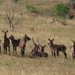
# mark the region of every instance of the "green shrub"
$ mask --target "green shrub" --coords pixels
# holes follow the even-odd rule
[[[65,19],[65,17],[68,13],[70,9],[68,5],[62,4],[57,4],[56,7],[55,15],[58,17],[64,17]]]
[[[20,0],[12,0],[12,2],[16,3]]]
[[[30,13],[34,13],[38,14],[38,13],[37,9],[33,6],[29,5],[26,5],[26,7]]]
[[[5,1],[3,1],[1,0],[0,3],[1,4]]]

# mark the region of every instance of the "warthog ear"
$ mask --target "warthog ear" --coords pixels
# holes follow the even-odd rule
[[[8,31],[7,29],[6,34]]]
[[[46,47],[46,45],[43,46]]]
[[[54,41],[54,40],[55,39],[51,40]]]
[[[48,39],[49,41],[51,40],[49,39]]]
[[[74,43],[74,41],[72,39],[71,41]]]
[[[26,37],[26,34],[25,35]]]
[[[75,45],[75,41],[74,40],[70,40],[72,41],[72,45]]]
[[[1,31],[4,33],[4,31],[2,29]]]

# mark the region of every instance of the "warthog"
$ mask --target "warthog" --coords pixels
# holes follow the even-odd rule
[[[11,40],[13,47],[13,55],[15,50],[16,54],[17,54],[17,50],[16,52],[18,45],[19,47],[19,43],[21,39],[15,39],[13,35],[12,35],[8,38]]]
[[[8,46],[9,54],[10,56],[10,41],[8,37],[7,39],[7,34],[8,30],[6,31],[4,31],[2,30],[3,35],[2,46],[3,44],[4,54],[7,54],[7,48]]]
[[[20,40],[19,44],[20,50],[21,48],[21,54],[23,58],[24,56],[24,54],[27,41],[31,40],[30,37],[29,37],[25,34],[23,38]]]
[[[42,57],[42,55],[38,50],[40,49],[39,44],[36,44],[33,39],[32,37],[32,39],[34,46],[34,47],[31,52],[31,57],[33,57],[37,56]]]
[[[52,56],[56,57],[56,55],[59,56],[59,52],[61,51],[64,55],[66,59],[67,57],[66,49],[65,45],[59,45],[53,44],[54,39],[52,40],[48,39],[50,42],[47,44],[50,45],[50,49],[51,49]]]
[[[73,59],[75,59],[75,41],[71,40],[73,44],[72,45],[71,47],[70,45],[70,51],[71,49]]]
[[[41,48],[40,51],[43,57],[48,57],[48,53],[44,52],[44,48],[47,46],[45,44],[44,46],[40,45]]]

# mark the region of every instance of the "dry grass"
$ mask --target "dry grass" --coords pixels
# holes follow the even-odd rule
[[[19,7],[16,7],[15,15],[17,18],[17,14],[19,19],[20,18],[23,18],[22,24],[20,24],[24,27],[18,26],[16,26],[14,32],[10,31],[8,32],[7,37],[8,37],[12,34],[14,35],[17,40],[17,38],[21,38],[25,35],[23,34],[26,34],[32,38],[33,36],[36,43],[38,43],[38,36],[39,38],[39,43],[43,45],[47,44],[45,45],[47,45],[46,47],[45,50],[49,55],[49,57],[47,58],[38,58],[40,57],[34,58],[29,58],[30,53],[34,46],[33,45],[32,41],[27,42],[27,45],[25,53],[26,54],[24,58],[21,58],[20,49],[18,48],[17,50],[18,54],[17,56],[13,56],[12,44],[11,47],[11,55],[9,56],[10,55],[5,55],[3,54],[4,50],[2,48],[2,53],[0,55],[0,74],[3,75],[75,75],[75,60],[72,59],[71,53],[69,49],[70,46],[72,42],[71,43],[71,39],[75,40],[75,34],[74,36],[75,30],[75,21],[73,20],[67,20],[67,24],[68,25],[64,26],[61,24],[57,22],[53,23],[52,24],[52,19],[51,17],[47,18],[42,16],[37,15],[37,17],[30,17],[29,13],[27,13],[27,12],[24,5],[19,5]],[[48,42],[48,38],[53,39],[54,37],[54,43],[58,44],[62,44],[66,45],[67,49],[68,59],[64,59],[64,56],[61,52],[59,57],[55,58],[51,56],[50,49],[48,45],[47,46]],[[9,30],[9,24],[8,24],[6,19],[4,19],[5,17],[5,12],[4,5],[0,5],[1,8],[0,9],[1,18],[0,19],[0,29],[5,30]],[[0,39],[2,39],[2,33],[0,30]],[[22,17],[18,14],[20,13],[21,13],[22,11],[23,13]],[[42,2],[42,1],[44,2],[43,5],[45,2],[44,1],[48,2],[46,1],[48,0],[42,0],[40,1]],[[4,4],[8,2],[5,0]],[[38,2],[35,3],[37,4],[33,4],[36,5],[37,5]],[[11,2],[8,0],[9,4]],[[39,2],[40,4],[38,5],[42,4],[40,2]],[[23,10],[21,9],[25,9],[26,10]],[[21,1],[18,2],[21,3]],[[38,1],[39,1],[41,0],[37,0]],[[29,28],[24,28],[27,27]],[[21,12],[19,11],[21,10]],[[22,1],[23,3],[23,0]]]

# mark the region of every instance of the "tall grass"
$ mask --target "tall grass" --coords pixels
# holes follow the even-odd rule
[[[20,3],[28,1],[26,0],[23,0],[19,1],[17,6],[16,9],[15,13],[15,17],[23,18],[23,20],[21,24],[16,26],[14,31],[13,32],[9,30],[9,22],[8,24],[6,17],[5,9],[0,8],[0,12],[1,16],[0,21],[0,30],[6,30],[4,31],[8,30],[10,31],[7,33],[7,37],[9,37],[12,33],[15,37],[15,39],[21,38],[20,39],[25,35],[23,34],[27,34],[31,39],[33,36],[36,43],[40,43],[42,45],[46,45],[45,51],[49,54],[49,57],[47,58],[42,57],[42,58],[37,57],[35,58],[31,58],[29,57],[30,53],[34,46],[32,40],[27,42],[25,53],[25,57],[23,58],[21,58],[21,52],[19,48],[17,48],[17,51],[18,55],[14,56],[13,57],[12,43],[11,46],[11,55],[4,55],[4,51],[2,47],[2,53],[0,53],[0,74],[3,75],[75,75],[75,60],[72,59],[71,53],[70,51],[71,39],[75,40],[75,20],[68,20],[67,18],[67,24],[68,25],[64,26],[60,23],[57,22],[53,23],[52,22],[52,17],[46,17],[37,15],[37,17],[31,17],[27,10],[26,11],[25,4],[23,5],[18,4]],[[67,49],[67,51],[68,59],[65,59],[63,53],[62,55],[61,51],[59,57],[56,58],[52,57],[50,50],[50,47],[48,45],[49,40],[48,42],[49,37],[51,39],[55,38],[54,39],[54,43],[57,44],[62,44],[66,45]],[[46,0],[38,0],[40,5],[43,1],[45,5],[45,2],[45,1],[47,2],[48,1]],[[0,39],[4,38],[2,36],[2,32],[0,31]],[[34,0],[33,4],[36,5],[37,8],[37,4],[38,2],[35,3],[35,0]],[[0,5],[0,7],[4,7],[4,5]],[[22,16],[20,15],[19,14],[19,13],[23,13]],[[5,4],[7,1],[4,1]],[[38,42],[38,38],[39,36],[39,40]],[[10,1],[8,0],[8,1],[9,3]],[[29,1],[31,0],[27,0]],[[65,0],[67,1],[69,0]],[[47,4],[46,2],[46,6]],[[46,8],[45,6],[44,8]],[[63,1],[64,3],[64,0]],[[50,3],[51,5],[51,2]]]

